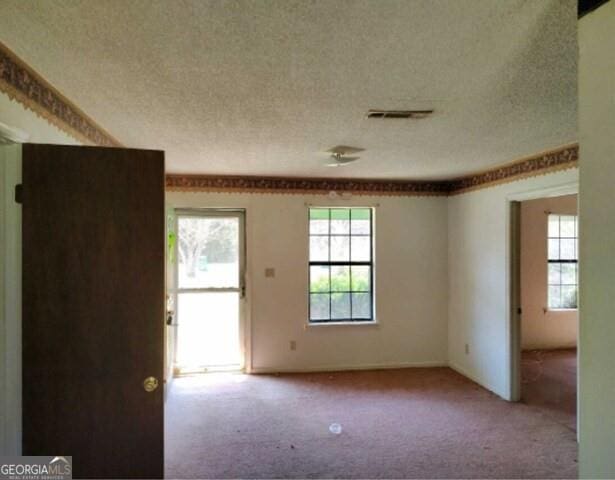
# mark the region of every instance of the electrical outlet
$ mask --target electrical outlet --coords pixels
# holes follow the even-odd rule
[[[470,351],[469,343],[468,345],[466,342],[465,347],[465,354],[468,355],[469,355]]]
[[[275,277],[275,269],[270,267],[269,268],[265,268],[265,277],[271,278]]]
[[[296,342],[295,340],[291,340],[290,343],[290,349],[291,351],[295,351],[296,349]]]

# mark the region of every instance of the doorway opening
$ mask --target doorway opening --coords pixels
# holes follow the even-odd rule
[[[556,421],[576,431],[577,422],[577,354],[578,318],[578,236],[577,194],[524,200],[518,203],[517,261],[518,265],[519,338],[518,347],[519,388],[518,399],[529,406],[539,409]]]
[[[176,230],[177,234],[175,271],[177,326],[175,345],[174,375],[243,369],[245,364],[243,314],[243,301],[245,297],[245,212],[241,210],[180,210],[176,212]]]

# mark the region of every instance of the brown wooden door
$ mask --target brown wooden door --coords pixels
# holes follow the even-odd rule
[[[26,144],[23,151],[23,455],[72,455],[74,478],[163,478],[163,472],[164,244],[164,153],[156,151]],[[149,394],[144,388],[144,379],[151,376],[159,381],[158,388]]]

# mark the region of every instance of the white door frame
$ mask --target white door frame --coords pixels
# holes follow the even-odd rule
[[[22,322],[22,287],[21,283],[22,269],[22,206],[14,201],[15,185],[20,184],[22,179],[22,146],[17,144],[0,146],[0,302],[0,455],[21,455],[22,449],[22,340],[21,336]]]
[[[235,288],[203,288],[179,289],[178,274],[179,266],[178,245],[179,241],[175,241],[174,264],[174,287],[172,293],[177,316],[175,321],[179,324],[178,294],[193,292],[237,292],[239,296],[239,326],[240,370],[245,371],[251,363],[247,357],[251,351],[246,347],[250,337],[246,325],[247,272],[246,267],[247,263],[246,232],[246,210],[238,208],[176,208],[175,213],[175,232],[179,237],[179,217],[188,217],[210,218],[214,217],[225,218],[237,218],[239,222],[239,286]],[[173,367],[175,367],[177,351],[177,341],[178,335],[175,335],[173,349]]]
[[[507,263],[509,284],[507,295],[508,310],[507,317],[508,328],[507,329],[509,338],[507,343],[509,366],[509,401],[519,401],[521,397],[521,330],[520,271],[520,202],[541,198],[577,194],[579,189],[579,182],[577,180],[556,186],[523,191],[507,195],[508,211],[508,259]],[[577,413],[579,408],[579,404],[577,400]],[[577,377],[577,385],[580,372]]]

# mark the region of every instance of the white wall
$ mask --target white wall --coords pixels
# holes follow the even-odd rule
[[[5,206],[6,186],[6,148],[0,147],[0,387],[2,387],[0,395],[0,455],[6,454],[7,449],[6,418],[9,411],[7,407],[7,397],[6,380],[8,372],[8,362],[6,356],[7,341],[6,326],[6,295],[5,286],[7,282],[7,276],[6,265],[8,258],[6,254],[7,228],[7,214]]]
[[[554,214],[577,215],[577,194],[524,201],[521,205],[521,304],[522,308],[521,337],[521,349],[550,349],[575,347],[577,343],[578,317],[577,310],[548,310],[548,259],[547,252],[548,218],[547,212]]]
[[[2,256],[0,275],[0,356],[0,409],[0,455],[11,455],[19,454],[21,447],[21,208],[14,200],[14,186],[21,181],[21,147],[17,145],[0,146],[0,256]]]
[[[14,186],[21,181],[21,150],[19,146],[0,146],[0,257],[1,274],[0,289],[0,455],[15,455],[21,453],[21,216],[21,209],[14,201]],[[0,92],[0,122],[30,133],[29,143],[79,144],[76,140],[40,118],[17,102],[10,100],[8,96]]]
[[[522,200],[544,196],[545,189],[565,190],[565,194],[575,190],[579,171],[572,169],[547,175],[543,175],[450,197],[448,203],[448,247],[449,315],[448,319],[449,363],[453,368],[506,399],[511,399],[510,324],[510,278],[510,256],[509,252],[510,222],[510,200]]]
[[[248,313],[251,333],[252,371],[293,371],[380,367],[445,365],[447,361],[447,216],[446,197],[357,197],[344,201],[334,201],[325,195],[315,196],[268,194],[184,193],[167,193],[167,202],[176,207],[230,207],[246,209],[247,260],[248,276]],[[308,256],[307,202],[318,205],[379,205],[375,210],[376,314],[379,325],[307,326]],[[265,278],[264,270],[269,267],[275,268],[276,277]],[[291,351],[288,344],[293,339],[297,344],[296,351]]]
[[[615,253],[615,134],[615,2],[612,0],[580,20],[579,25],[580,68],[579,72],[580,150],[580,217],[581,225],[580,248],[580,423],[580,475],[584,478],[615,478]]]

